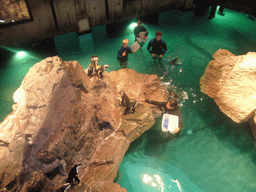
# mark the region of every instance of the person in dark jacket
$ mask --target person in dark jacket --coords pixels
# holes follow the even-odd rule
[[[128,39],[124,39],[122,42],[123,46],[118,50],[117,60],[118,59],[120,63],[120,66],[123,68],[127,68],[128,56],[131,53],[133,53],[130,46],[128,46],[129,42],[129,40]],[[136,52],[135,50],[134,53]]]
[[[147,49],[151,55],[152,55],[154,60],[155,60],[157,56],[157,54],[160,61],[163,56],[167,51],[167,47],[166,43],[162,38],[162,33],[159,31],[157,31],[155,35],[155,38],[151,39],[149,43],[148,44]]]
[[[140,39],[146,39],[148,35],[147,29],[143,26],[142,25],[142,21],[139,19],[138,18],[137,25],[134,29],[135,41],[138,41],[141,48],[144,44],[144,42],[139,42]],[[142,32],[145,32],[145,35],[143,36],[138,35]]]
[[[179,118],[179,125],[177,129],[175,131],[176,134],[180,132],[180,130],[182,127],[182,119],[181,114],[178,103],[175,99],[168,99],[168,101],[166,102],[161,102],[145,99],[145,102],[158,106],[159,106],[162,111],[163,109],[163,113],[165,113],[178,116]]]

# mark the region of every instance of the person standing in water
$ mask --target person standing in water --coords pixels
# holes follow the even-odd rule
[[[120,66],[123,68],[127,68],[128,56],[131,53],[133,53],[131,48],[129,45],[128,47],[129,41],[128,39],[124,39],[122,42],[123,46],[118,50],[117,60],[118,59],[120,63]],[[135,50],[134,53],[136,52]]]
[[[173,131],[177,134],[179,133],[182,127],[182,121],[181,112],[179,108],[178,102],[174,99],[169,98],[167,102],[161,102],[145,99],[145,102],[149,103],[153,105],[159,106],[161,110],[162,110],[164,114],[165,113],[177,116],[179,117],[179,126]]]
[[[167,47],[166,43],[162,38],[162,33],[161,31],[157,31],[155,35],[155,38],[151,39],[149,43],[148,44],[147,49],[151,55],[152,55],[154,60],[156,60],[157,54],[160,62],[163,56],[167,51]]]
[[[141,48],[144,44],[144,42],[140,42],[140,39],[146,39],[148,35],[147,29],[143,26],[142,25],[142,21],[139,19],[138,18],[137,25],[134,29],[135,41],[138,41]],[[142,32],[144,32],[144,35],[142,36],[140,36],[141,31]]]

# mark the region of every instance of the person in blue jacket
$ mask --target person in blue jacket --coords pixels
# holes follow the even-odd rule
[[[143,26],[141,25],[142,23],[143,22],[139,19],[138,18],[137,25],[134,29],[135,41],[138,41],[138,38],[146,39],[148,35],[147,29]],[[140,32],[145,32],[145,36],[139,36]],[[144,44],[144,42],[139,42],[141,48]]]
[[[123,46],[118,50],[117,60],[118,59],[120,63],[120,66],[123,68],[127,68],[128,55],[131,53],[133,53],[131,48],[129,45],[128,47],[129,41],[128,39],[124,39],[122,42]],[[134,53],[136,52],[135,50]]]
[[[159,31],[157,31],[155,35],[155,38],[151,39],[148,44],[147,49],[151,55],[152,55],[154,60],[155,60],[157,56],[157,54],[160,62],[163,56],[167,51],[167,47],[166,43],[162,38],[162,33]]]

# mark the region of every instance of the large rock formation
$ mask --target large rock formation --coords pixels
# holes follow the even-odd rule
[[[83,191],[87,189],[95,191],[120,192],[126,190],[113,182],[123,157],[131,142],[137,138],[154,124],[153,110],[143,102],[139,104],[134,114],[123,115],[124,108],[119,105],[120,96],[119,91],[124,90],[132,99],[142,101],[146,98],[161,101],[166,100],[165,88],[160,85],[160,81],[156,75],[142,75],[131,69],[123,69],[110,73],[104,72],[104,78],[93,77],[89,78],[80,64],[76,61],[64,62],[58,57],[49,57],[33,66],[25,77],[20,87],[14,94],[13,112],[7,116],[0,126],[0,191],[57,191],[66,181],[67,175],[75,163],[82,163],[78,176],[83,184],[69,189],[69,191]]]
[[[238,123],[254,120],[254,125],[256,120],[255,116],[256,104],[256,53],[252,52],[247,53],[246,55],[236,56],[228,51],[227,50],[219,49],[213,56],[215,60],[212,60],[206,68],[205,72],[200,81],[201,85],[201,91],[206,94],[210,97],[213,98],[223,112],[233,120]],[[254,127],[253,131],[256,135],[255,129]]]

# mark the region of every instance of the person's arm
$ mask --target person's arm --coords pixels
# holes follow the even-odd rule
[[[148,43],[147,50],[150,51],[148,52],[152,54],[152,51],[150,50],[153,43],[153,40],[152,40]]]
[[[166,108],[166,102],[162,102],[156,101],[145,99],[145,102],[155,105],[159,106],[160,107]]]
[[[128,54],[131,53],[133,54],[133,52],[130,46],[128,46],[128,51],[129,49]]]
[[[146,38],[148,35],[148,32],[146,28],[143,26],[143,30],[141,31],[146,32],[147,32],[147,33],[145,33]]]

